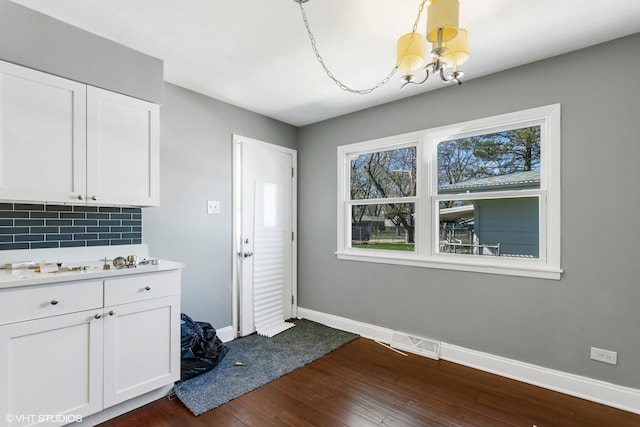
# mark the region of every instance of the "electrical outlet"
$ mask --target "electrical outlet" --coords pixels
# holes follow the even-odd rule
[[[591,347],[591,359],[594,360],[599,361],[610,364],[615,365],[617,364],[617,352],[612,351],[598,348],[594,347]]]

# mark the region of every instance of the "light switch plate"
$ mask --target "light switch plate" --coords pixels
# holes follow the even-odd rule
[[[220,214],[220,202],[218,201],[207,201],[207,214]]]

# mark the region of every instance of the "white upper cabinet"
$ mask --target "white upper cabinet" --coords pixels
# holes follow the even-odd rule
[[[159,205],[159,110],[158,105],[105,90],[88,86],[87,91],[87,187],[88,203],[133,205],[138,206]]]
[[[45,203],[139,206],[155,206],[159,204],[159,107],[155,104],[82,84],[12,64],[0,61],[0,200]]]
[[[0,199],[12,201],[55,202],[69,203],[74,196],[86,194],[86,135],[85,116],[86,86],[82,84],[4,62],[0,63]]]

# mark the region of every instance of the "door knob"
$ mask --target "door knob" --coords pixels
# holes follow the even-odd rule
[[[248,258],[252,256],[253,256],[253,252],[246,252],[243,254],[244,258]]]

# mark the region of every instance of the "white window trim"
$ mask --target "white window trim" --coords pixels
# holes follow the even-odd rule
[[[495,274],[560,280],[562,272],[560,260],[561,226],[560,181],[561,128],[560,103],[546,106],[395,136],[341,146],[337,150],[337,181],[338,185],[337,246],[336,254],[338,259]],[[542,149],[541,162],[541,190],[531,191],[508,192],[508,196],[540,195],[540,257],[536,259],[525,259],[436,253],[437,225],[433,223],[434,204],[441,197],[436,194],[436,152],[437,143],[483,132],[487,133],[519,126],[524,127],[530,124],[540,124]],[[394,251],[357,249],[348,247],[351,225],[346,222],[350,206],[349,175],[350,159],[355,155],[416,144],[419,164],[417,168],[417,203],[414,197],[404,199],[408,202],[416,202],[416,250],[412,253]],[[475,199],[497,196],[505,197],[506,192],[474,194]],[[446,198],[457,197],[449,194]]]

